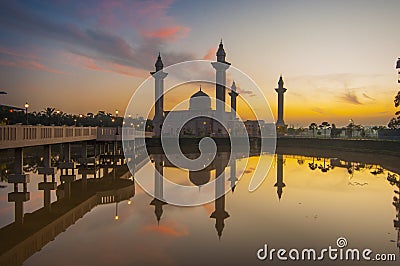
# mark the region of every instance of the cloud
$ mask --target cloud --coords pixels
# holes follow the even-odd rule
[[[365,96],[363,97],[369,100],[374,101],[375,101],[375,98],[373,98],[368,95],[364,92],[362,95]]]
[[[170,236],[175,237],[187,236],[189,233],[187,228],[182,226],[179,229],[176,224],[169,224],[161,225],[163,224],[159,225],[149,225],[144,227],[144,231],[151,232],[157,232],[166,235]]]
[[[83,68],[94,71],[98,71],[114,73],[122,75],[130,76],[134,76],[144,78],[148,75],[148,72],[141,69],[136,68],[128,66],[110,62],[97,60],[87,56],[70,53],[66,53],[65,57],[70,64]]]
[[[79,7],[83,10],[68,10],[73,7],[66,6],[57,6],[57,12],[64,7],[72,14],[67,14],[68,20],[57,19],[36,13],[29,6],[13,2],[0,2],[0,28],[6,31],[10,31],[14,34],[18,33],[26,38],[30,38],[41,41],[47,38],[46,45],[50,45],[50,41],[57,45],[57,49],[85,56],[95,61],[107,62],[114,67],[108,69],[119,73],[127,71],[123,66],[149,71],[154,68],[154,63],[158,52],[161,51],[165,65],[176,63],[182,61],[194,59],[194,55],[190,53],[166,51],[166,43],[185,37],[190,30],[188,27],[176,23],[173,17],[166,15],[172,1],[127,1],[123,3],[105,1],[97,2],[86,1]],[[74,24],[74,16],[80,16],[82,20],[79,25]],[[89,18],[95,22],[86,23]],[[104,28],[101,24],[107,24]],[[120,24],[120,28],[115,26]],[[56,2],[60,5],[64,4]]]
[[[24,54],[19,52],[8,48],[2,47],[0,45],[0,54],[6,55],[9,56],[24,58],[34,59],[38,59],[38,57],[37,55],[29,54],[30,55]]]
[[[178,39],[182,38],[186,36],[190,30],[189,28],[182,26],[178,26],[177,24],[177,26],[161,28],[154,31],[145,31],[142,33],[145,37],[154,39],[152,38],[168,41],[174,41]]]
[[[30,54],[25,54],[12,49],[9,49],[4,47],[0,47],[0,65],[11,67],[14,67],[27,69],[43,71],[51,73],[61,74],[65,74],[65,73],[56,69],[52,69],[46,66],[40,62],[38,56]]]
[[[60,74],[65,74],[67,73],[58,70],[49,68],[42,64],[38,62],[34,61],[13,60],[1,60],[0,58],[0,65],[2,65],[10,67],[24,68],[27,69],[44,71],[46,72]]]
[[[337,97],[344,102],[352,104],[361,105],[362,103],[360,101],[358,97],[354,92],[350,91],[345,91],[347,92],[341,93],[343,94]]]
[[[324,113],[323,109],[318,107],[315,107],[311,108],[312,111],[317,113],[323,115]]]
[[[216,47],[211,47],[213,48],[208,49],[207,53],[204,55],[203,60],[214,60],[216,56],[217,47],[216,49]]]
[[[251,97],[255,96],[255,93],[253,91],[244,89],[239,86],[237,85],[239,84],[236,84],[237,90],[238,93],[242,95],[247,95]]]

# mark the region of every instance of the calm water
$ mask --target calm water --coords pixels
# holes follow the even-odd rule
[[[349,248],[372,249],[374,253],[394,253],[399,260],[398,232],[394,226],[397,212],[392,202],[398,188],[386,180],[393,173],[377,165],[366,164],[362,162],[348,162],[332,158],[317,158],[294,155],[263,155],[273,163],[261,186],[254,192],[248,192],[249,182],[261,156],[236,159],[238,182],[234,190],[215,202],[196,207],[178,207],[155,201],[136,184],[135,194],[131,199],[114,203],[98,205],[24,262],[24,265],[247,265],[276,265],[278,261],[259,261],[255,253],[266,244],[274,249],[309,248],[320,249],[335,246],[338,237],[346,237]],[[7,202],[7,194],[13,190],[12,185],[2,182],[0,192],[0,228],[14,221],[14,204]],[[25,214],[43,207],[43,192],[36,189],[42,177],[32,172],[28,189],[31,193],[30,200],[24,204]],[[164,166],[164,172],[168,178],[190,184],[187,172]],[[150,161],[134,175],[154,179],[154,171]],[[52,191],[52,201],[57,201],[56,192]],[[230,164],[226,168],[226,176],[230,175]],[[211,176],[215,175],[214,170],[210,170]],[[59,172],[56,179],[59,185]],[[337,265],[345,263],[341,260]],[[378,263],[384,265],[390,262]]]

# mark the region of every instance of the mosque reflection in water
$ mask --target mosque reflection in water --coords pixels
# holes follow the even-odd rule
[[[238,179],[236,175],[236,159],[234,156],[230,158],[230,152],[218,152],[215,158],[208,166],[201,170],[197,171],[190,171],[188,172],[190,182],[200,188],[211,180],[211,172],[215,170],[215,175],[220,177],[215,180],[215,192],[214,211],[211,213],[210,218],[215,219],[215,226],[219,238],[221,238],[225,223],[225,219],[229,218],[229,214],[225,208],[225,190],[226,186],[225,181],[228,180],[232,193],[234,190]],[[155,167],[154,174],[155,181],[154,184],[154,193],[155,197],[150,204],[154,206],[156,218],[159,224],[163,211],[163,205],[167,204],[164,199],[163,193],[164,189],[163,183],[164,167],[175,167],[167,158],[164,154],[153,154],[151,157]],[[228,166],[230,167],[230,175],[227,180],[225,176],[225,171]],[[185,154],[189,157],[197,157],[197,154]]]
[[[24,214],[24,203],[30,200],[30,193],[24,180],[19,184],[14,184],[14,190],[8,194],[8,201],[14,203],[15,219],[13,223],[7,225],[0,229],[0,239],[9,239],[0,243],[0,265],[19,265],[46,245],[96,206],[106,204],[115,204],[115,220],[119,220],[118,209],[118,203],[125,200],[130,203],[135,194],[135,185],[134,178],[128,169],[127,162],[133,164],[136,172],[143,166],[143,153],[136,154],[125,160],[120,149],[110,153],[106,151],[91,159],[87,159],[78,163],[67,163],[59,162],[54,170],[38,170],[39,174],[43,176],[43,182],[38,183],[38,189],[43,191],[43,207],[29,214]],[[393,204],[396,209],[396,219],[393,224],[397,231],[397,246],[400,250],[400,225],[400,202],[399,198],[400,186],[398,174],[387,171],[378,165],[351,162],[334,159],[293,155],[275,154],[274,159],[274,167],[270,169],[275,171],[275,179],[273,183],[279,200],[284,196],[284,190],[291,184],[286,184],[284,171],[286,158],[297,159],[298,164],[308,168],[312,171],[320,171],[324,173],[341,168],[346,169],[350,179],[349,184],[363,186],[363,183],[351,182],[351,176],[357,171],[367,170],[373,175],[388,174],[387,180],[395,187]],[[206,168],[199,171],[189,171],[188,176],[189,181],[200,188],[211,180],[212,172],[215,171],[215,176],[223,176],[216,180],[215,195],[221,195],[227,186],[234,192],[239,178],[236,165],[240,155],[227,152],[218,152],[215,159]],[[158,225],[161,221],[166,203],[164,197],[164,181],[162,177],[165,169],[174,167],[168,160],[164,154],[151,154],[150,158],[154,166],[154,197],[149,204],[153,208]],[[226,201],[226,194],[214,200],[214,208],[209,217],[215,220],[216,233],[221,240],[225,226],[226,219],[230,218],[229,205]],[[56,190],[56,200],[51,203],[50,191]],[[51,168],[52,161],[41,161],[47,168]],[[54,175],[60,170],[59,183]],[[225,177],[225,170],[229,168],[229,177]],[[260,152],[252,155],[260,157]],[[81,178],[77,178],[76,169],[78,174]],[[49,160],[49,156],[43,156]]]

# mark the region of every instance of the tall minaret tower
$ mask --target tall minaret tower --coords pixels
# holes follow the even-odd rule
[[[281,126],[285,126],[285,123],[283,118],[284,104],[284,93],[285,93],[287,89],[283,87],[284,85],[283,79],[281,74],[279,81],[278,82],[278,88],[275,89],[278,94],[278,119],[276,125],[276,126],[280,127]]]
[[[234,80],[231,87],[231,92],[230,90],[229,94],[231,97],[231,111],[233,112],[232,117],[233,120],[236,119],[236,99],[238,95],[236,88],[236,85]]]
[[[216,107],[216,114],[219,119],[222,119],[223,116],[225,111],[225,100],[226,88],[225,90],[226,84],[226,70],[230,67],[230,63],[225,60],[226,55],[225,51],[223,47],[222,38],[216,54],[217,58],[217,62],[212,62],[212,65],[216,71],[216,100],[217,98]],[[217,126],[213,128],[217,131],[219,131],[218,130]]]
[[[160,137],[161,135],[161,128],[164,118],[164,99],[163,95],[164,91],[164,79],[167,75],[167,73],[163,72],[163,63],[161,57],[159,52],[159,54],[157,60],[155,64],[156,70],[155,72],[150,72],[153,77],[154,77],[155,81],[155,114],[153,120],[153,132],[155,137]]]

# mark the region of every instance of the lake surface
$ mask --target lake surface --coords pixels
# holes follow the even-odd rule
[[[277,259],[261,261],[257,258],[257,251],[266,244],[271,248],[297,249],[312,248],[320,250],[329,246],[337,247],[336,241],[340,236],[347,239],[347,248],[370,249],[375,253],[395,254],[399,260],[399,229],[393,225],[399,210],[393,205],[394,197],[398,197],[398,187],[388,181],[386,177],[397,174],[380,166],[361,162],[344,161],[339,158],[324,158],[279,154],[262,154],[248,158],[235,159],[236,176],[239,180],[234,189],[218,200],[196,207],[178,207],[155,200],[136,183],[134,197],[107,204],[98,204],[40,250],[24,261],[23,265],[269,265],[282,264]],[[14,222],[14,204],[7,201],[7,194],[13,190],[13,185],[1,181],[0,198],[0,228]],[[24,204],[25,214],[43,207],[43,192],[37,189],[43,177],[31,172],[31,181],[28,185],[31,199]],[[260,159],[272,160],[271,167],[260,187],[251,193],[248,188],[250,181]],[[188,172],[171,167],[164,163],[164,173],[167,178],[182,184],[193,185]],[[150,161],[135,173],[135,178],[147,178],[154,181],[154,167]],[[324,264],[340,265],[344,264],[355,265],[353,261],[333,261],[325,260]],[[226,177],[230,177],[232,165],[226,162]],[[377,262],[359,261],[359,265],[377,265]],[[57,201],[56,191],[51,191],[51,202]],[[216,172],[211,168],[208,174],[213,178]],[[60,185],[60,170],[55,177]],[[305,265],[312,262],[297,262],[298,265]],[[383,265],[397,262],[378,262]],[[104,169],[98,175],[104,175]]]

